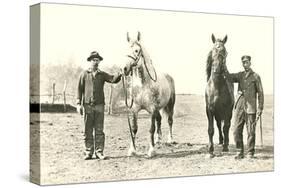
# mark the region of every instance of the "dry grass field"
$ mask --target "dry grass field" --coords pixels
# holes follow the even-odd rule
[[[205,113],[205,105],[203,96],[191,95],[177,95],[173,130],[175,143],[170,145],[166,143],[168,131],[168,125],[165,117],[162,121],[162,130],[163,136],[162,143],[156,145],[156,156],[149,159],[145,156],[148,150],[150,121],[145,115],[139,119],[139,126],[136,143],[137,149],[142,155],[131,157],[126,156],[130,141],[127,120],[125,115],[105,115],[105,132],[106,136],[105,155],[109,156],[109,160],[83,160],[83,128],[81,116],[75,113],[42,113],[39,120],[35,120],[36,114],[31,114],[31,141],[38,141],[38,125],[40,127],[41,184],[52,184],[90,182],[123,180],[186,176],[207,175],[248,172],[265,171],[271,171],[274,169],[273,122],[273,96],[265,96],[265,110],[263,114],[263,133],[264,145],[262,149],[260,146],[260,131],[257,126],[256,153],[256,159],[252,159],[234,160],[235,151],[232,133],[232,128],[230,131],[230,152],[226,153],[221,153],[221,146],[215,144],[215,151],[216,157],[212,159],[206,158],[208,141],[207,124],[207,119]],[[31,153],[34,154],[38,150],[37,146],[31,145]],[[218,132],[216,128],[214,139],[215,143],[218,143]],[[246,132],[244,132],[244,140],[246,140]]]

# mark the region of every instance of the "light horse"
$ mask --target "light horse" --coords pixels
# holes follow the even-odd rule
[[[154,69],[150,71],[147,65],[151,64],[151,60],[147,52],[140,42],[140,33],[138,31],[137,40],[131,40],[127,32],[127,40],[130,46],[130,51],[128,55],[128,61],[124,69],[124,74],[127,75],[131,72],[132,78],[132,92],[133,104],[130,110],[132,113],[132,130],[133,134],[132,138],[133,140],[128,151],[128,156],[136,155],[136,150],[133,144],[135,140],[138,128],[137,121],[138,116],[138,112],[143,109],[147,111],[151,116],[150,139],[150,143],[148,152],[147,156],[152,157],[155,153],[154,148],[155,144],[154,135],[156,128],[155,124],[157,121],[157,126],[156,141],[160,140],[162,135],[161,130],[161,114],[164,112],[167,116],[169,127],[168,143],[173,142],[172,137],[172,132],[173,118],[175,99],[175,90],[174,81],[172,77],[167,74],[156,73]]]
[[[226,60],[227,52],[224,45],[227,40],[227,35],[223,40],[219,39],[216,39],[212,33],[212,40],[214,44],[213,49],[209,52],[207,62],[206,68],[207,78],[207,84],[205,92],[206,112],[208,119],[208,127],[209,145],[208,149],[210,158],[214,157],[214,145],[213,141],[214,129],[214,118],[215,118],[219,132],[219,144],[223,144],[223,152],[229,151],[228,147],[229,143],[229,131],[231,123],[232,113],[234,102],[234,97],[233,84],[227,81],[224,75],[224,71],[226,67]],[[223,131],[221,130],[223,126]]]

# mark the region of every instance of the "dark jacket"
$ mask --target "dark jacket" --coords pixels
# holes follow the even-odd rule
[[[121,74],[113,75],[111,75],[105,72],[98,70],[94,76],[92,71],[89,69],[87,70],[82,72],[79,79],[77,93],[77,104],[90,104],[92,105],[105,104],[104,95],[104,83],[106,82],[113,83],[117,83],[119,82],[121,78]]]
[[[249,72],[244,72],[246,71],[231,74],[226,71],[226,75],[228,79],[232,82],[235,82],[239,83],[238,88],[238,93],[241,93],[242,96],[238,98],[241,99],[245,101],[245,109],[246,113],[251,114],[252,114],[256,113],[257,109],[257,96],[258,98],[258,109],[262,111],[264,106],[264,96],[263,89],[261,81],[260,76],[251,69],[250,68]]]

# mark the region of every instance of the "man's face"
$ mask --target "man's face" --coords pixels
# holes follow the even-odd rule
[[[243,63],[242,64],[245,70],[245,71],[249,71],[250,70],[251,62],[249,60],[245,60],[241,62]]]
[[[93,70],[97,70],[98,66],[99,66],[100,60],[99,58],[94,58],[90,61],[90,65]]]

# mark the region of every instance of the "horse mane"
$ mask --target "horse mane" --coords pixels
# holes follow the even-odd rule
[[[141,44],[139,42],[139,44],[141,47],[143,55],[143,57],[146,62],[150,62],[150,64],[152,60],[151,59],[148,53],[147,52],[146,48]]]
[[[208,81],[211,75],[212,60],[212,49],[208,54],[206,65],[206,69],[207,81]]]
[[[144,60],[146,63],[151,63],[152,65],[152,61],[148,53],[147,52],[146,48],[140,43],[138,41],[138,45],[140,45],[142,52]],[[138,70],[140,75],[141,75],[142,83],[145,83],[146,79],[144,73],[145,66],[143,63],[141,67],[140,66]]]

